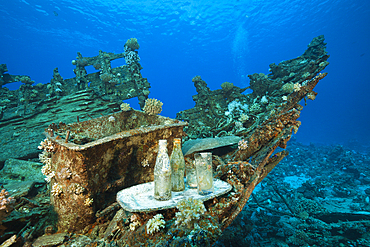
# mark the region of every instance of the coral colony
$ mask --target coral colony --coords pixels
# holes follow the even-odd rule
[[[247,204],[253,190],[288,153],[277,148],[286,148],[293,132],[297,131],[301,123],[297,120],[303,107],[298,103],[303,99],[315,100],[317,93],[312,90],[327,74],[320,72],[329,64],[323,35],[312,40],[305,52],[297,58],[270,65],[270,74],[256,73],[249,76],[251,93],[245,94],[246,88],[240,88],[229,82],[223,82],[218,90],[210,90],[200,75],[192,79],[197,92],[193,97],[195,107],[177,113],[176,119],[160,116],[163,104],[159,99],[149,98],[150,83],[141,74],[140,58],[138,51],[140,47],[136,38],[128,39],[124,46],[124,52],[118,54],[100,51],[95,57],[83,57],[80,52],[73,61],[75,78],[64,79],[55,68],[49,84],[35,84],[29,76],[10,75],[5,64],[0,65],[0,86],[19,80],[23,85],[17,90],[11,91],[2,87],[0,96],[3,148],[0,158],[4,161],[9,157],[31,157],[35,154],[28,147],[38,147],[41,151],[37,171],[45,176],[37,182],[38,190],[34,187],[35,182],[25,183],[19,187],[30,188],[21,195],[2,190],[0,194],[0,214],[5,231],[16,233],[17,238],[9,236],[9,240],[25,246],[102,246],[106,243],[110,246],[212,246]],[[154,170],[159,148],[159,139],[169,143],[167,153],[172,154],[174,139],[182,140],[185,168],[193,167],[195,153],[208,152],[212,161],[207,167],[213,172],[213,181],[226,184],[230,189],[220,193],[223,187],[215,187],[211,195],[177,196],[192,189],[176,192],[160,206],[149,207],[154,194],[153,190]],[[123,100],[138,97],[140,110],[133,109]],[[131,204],[125,205],[117,203],[117,193],[128,197]],[[111,61],[124,57],[126,64],[115,68],[111,68]],[[5,219],[14,208],[27,214],[21,217],[16,216]],[[141,197],[150,190],[150,199],[141,202]],[[97,72],[87,74],[86,66],[93,66]],[[21,142],[16,140],[22,133],[29,130]],[[306,219],[311,216],[303,213],[299,216]],[[42,131],[47,139],[41,140]]]

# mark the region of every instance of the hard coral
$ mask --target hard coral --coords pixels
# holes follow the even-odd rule
[[[127,51],[133,51],[140,48],[140,47],[136,38],[131,38],[129,39],[128,39],[124,46],[126,52]]]
[[[50,141],[46,138],[46,140],[45,138],[43,142],[42,140],[39,147],[38,145],[38,149],[45,150],[43,151],[49,152],[53,152],[55,148],[52,142]]]
[[[238,144],[238,149],[240,150],[244,150],[248,148],[248,141],[243,139],[239,141]]]
[[[153,217],[153,218],[148,220],[147,225],[147,234],[152,234],[158,232],[159,232],[161,227],[164,228],[165,226],[165,221],[162,219],[164,218],[162,214],[158,214]]]
[[[13,197],[9,197],[9,193],[4,189],[2,189],[0,193],[0,225],[2,221],[13,209],[13,205],[14,207],[15,200]]]
[[[122,103],[120,106],[121,110],[123,111],[127,111],[131,110],[131,108],[129,104],[127,103]]]
[[[145,101],[144,112],[150,115],[157,115],[162,111],[162,107],[163,103],[162,102],[158,100],[153,98],[150,98]]]
[[[294,84],[292,83],[287,83],[283,85],[281,90],[282,90],[284,94],[290,93],[289,94],[293,92],[294,90]]]
[[[52,195],[57,197],[61,195],[63,191],[62,190],[61,186],[57,183],[56,183],[54,184],[53,185],[51,191],[51,193]]]
[[[192,229],[194,228],[194,224],[198,222],[199,221],[201,216],[206,212],[206,209],[202,201],[197,199],[189,198],[190,199],[185,199],[181,201],[177,204],[177,208],[181,211],[176,213],[176,219],[175,224],[180,226],[184,226],[188,228],[188,229]]]

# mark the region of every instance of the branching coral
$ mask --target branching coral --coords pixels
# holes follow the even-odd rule
[[[127,111],[131,110],[131,108],[129,104],[127,103],[122,103],[120,106],[121,110],[123,111]]]
[[[52,152],[48,152],[44,150],[39,156],[40,161],[41,161],[44,165],[41,170],[43,175],[47,177],[44,179],[48,182],[50,182],[53,177],[55,176],[55,172],[51,170],[51,158]],[[41,146],[38,147],[44,149],[44,147],[49,147],[46,149],[50,150],[49,144],[47,145],[42,144],[47,142],[44,142],[41,142]],[[53,148],[52,145],[51,147]],[[46,138],[45,140],[47,140]]]
[[[58,183],[54,183],[52,187],[51,192],[52,195],[57,197],[61,195],[63,191],[62,192],[62,188]]]
[[[13,209],[13,205],[14,207],[15,200],[13,197],[9,197],[9,193],[4,189],[2,189],[0,193],[0,225],[2,221]]]
[[[146,229],[147,234],[152,234],[160,231],[160,228],[165,228],[165,221],[162,219],[164,218],[162,214],[158,214],[153,217],[153,218],[148,220],[147,225],[147,231]]]
[[[3,188],[0,192],[0,226],[2,222],[9,214],[10,214],[14,207],[15,200],[13,197],[9,197],[9,193],[4,189]],[[1,246],[3,246],[2,244]]]
[[[299,84],[298,82],[294,84],[294,92],[298,92],[301,88],[302,87],[301,84]]]
[[[162,110],[162,106],[163,104],[162,102],[158,100],[153,98],[150,98],[145,101],[144,112],[150,115],[155,115],[159,114]]]
[[[44,141],[41,141],[40,146],[38,146],[38,149],[45,150],[47,152],[53,152],[55,148],[52,142],[47,139],[44,139]]]
[[[190,199],[185,199],[179,202],[177,205],[179,212],[176,213],[176,219],[175,224],[180,226],[184,226],[188,228],[188,229],[192,229],[194,228],[194,224],[199,221],[201,216],[206,212],[206,209],[202,201],[197,199],[189,198]]]
[[[86,198],[84,202],[84,205],[87,206],[91,206],[93,203],[93,199],[91,198]]]
[[[248,141],[243,139],[239,141],[238,144],[238,149],[240,150],[244,150],[248,148]]]

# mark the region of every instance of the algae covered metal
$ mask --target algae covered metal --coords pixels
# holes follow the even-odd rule
[[[115,200],[116,192],[124,188],[134,185],[153,181],[153,172],[156,154],[158,150],[158,139],[166,139],[172,142],[173,138],[180,138],[184,135],[183,128],[187,123],[160,116],[152,116],[140,111],[131,110],[121,112],[82,122],[78,122],[71,124],[51,124],[45,133],[48,139],[54,147],[51,161],[52,165],[51,169],[55,175],[51,180],[51,201],[58,216],[58,229],[72,231],[82,230],[87,225],[93,222],[96,212],[103,209]]]

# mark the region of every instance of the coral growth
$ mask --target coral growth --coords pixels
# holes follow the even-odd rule
[[[34,83],[29,76],[16,76],[15,79],[16,81],[20,81],[20,82],[25,84],[28,85],[32,85]]]
[[[52,195],[57,197],[60,196],[63,191],[62,190],[61,186],[57,183],[56,183],[54,184],[53,185],[51,191],[51,193]]]
[[[44,179],[48,182],[50,182],[53,177],[55,176],[55,172],[51,170],[51,158],[52,152],[48,152],[44,150],[40,155],[39,153],[39,159],[44,165],[41,169],[43,175],[47,177]],[[50,146],[49,146],[51,142],[48,143],[44,141],[45,142],[41,142],[41,146],[38,147],[40,148],[49,147],[46,149],[51,150],[52,145]],[[47,140],[46,138],[45,140]]]
[[[129,227],[131,231],[135,231],[137,228],[141,226],[140,220],[140,216],[139,218],[138,214],[132,214],[130,218],[131,223],[130,223]]]
[[[100,75],[100,79],[105,83],[108,83],[113,77],[111,74],[107,73],[103,73]]]
[[[242,139],[242,141],[241,139],[238,143],[238,149],[240,150],[244,150],[248,148],[248,144],[247,140]]]
[[[157,115],[162,111],[162,107],[163,103],[162,102],[158,100],[153,98],[150,98],[145,101],[144,112],[150,115]]]
[[[63,179],[70,179],[72,177],[72,173],[69,168],[65,167],[64,167],[56,174],[58,174],[58,178]]]
[[[153,218],[148,220],[147,225],[147,231],[146,229],[147,234],[153,234],[160,231],[160,228],[165,228],[165,221],[162,219],[164,218],[162,214],[158,214],[153,217]]]
[[[226,92],[228,92],[232,90],[234,86],[233,83],[227,82],[225,82],[221,84],[221,88]]]
[[[133,51],[139,49],[140,47],[136,38],[132,38],[128,39],[124,46],[124,48],[126,52],[129,51]]]
[[[91,198],[86,198],[84,202],[84,205],[87,206],[91,206],[93,203],[93,199]]]
[[[228,116],[228,115],[236,113],[243,114],[243,113],[248,111],[248,105],[246,104],[241,104],[239,101],[235,100],[228,104],[228,111],[225,112],[225,115]]]
[[[14,207],[15,200],[13,197],[9,197],[9,193],[4,189],[2,189],[0,193],[0,225],[2,221],[13,209],[13,205]]]
[[[294,84],[294,92],[298,92],[302,86],[301,87],[301,83],[300,85],[298,82]]]
[[[123,111],[127,111],[131,110],[131,108],[129,104],[127,103],[123,103],[120,105],[120,109]]]
[[[293,92],[294,90],[294,84],[292,83],[287,83],[283,85],[281,89],[284,94],[289,94]]]
[[[45,150],[47,152],[52,152],[54,151],[54,147],[53,143],[46,138],[46,139],[43,140],[45,141],[41,141],[40,146],[39,144],[38,149]]]
[[[110,116],[108,119],[109,122],[115,122],[116,120],[114,116]]]
[[[133,51],[129,51],[127,52],[126,52],[124,57],[127,65],[130,65],[134,63],[138,63],[140,60],[140,58],[138,54],[136,53],[138,52]]]
[[[206,209],[202,201],[197,199],[189,198],[190,199],[185,199],[179,202],[177,205],[179,212],[176,213],[176,219],[175,224],[180,226],[184,226],[188,228],[189,229],[193,229],[195,224],[199,221],[201,216],[206,212]]]
[[[44,176],[46,176],[45,180],[46,182],[50,182],[53,177],[55,177],[55,172],[51,170],[51,163],[46,163],[42,168],[41,170]]]
[[[244,123],[249,120],[249,116],[248,115],[243,113],[244,114],[241,114],[238,120],[242,123]]]

